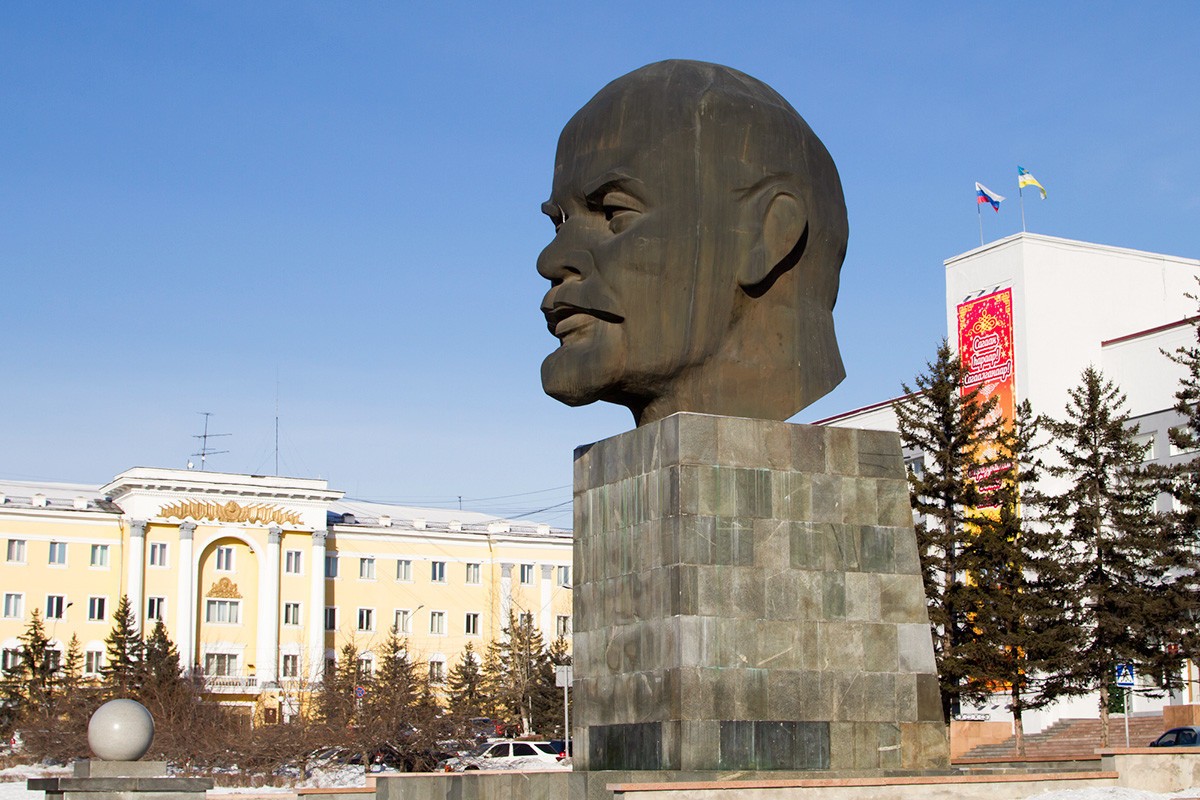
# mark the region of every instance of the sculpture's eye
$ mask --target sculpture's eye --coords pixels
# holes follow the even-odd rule
[[[620,233],[630,226],[644,210],[642,203],[635,197],[625,192],[617,190],[611,190],[606,192],[598,199],[597,204],[609,225],[610,230],[614,233]]]

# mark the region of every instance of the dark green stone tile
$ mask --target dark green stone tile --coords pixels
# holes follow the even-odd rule
[[[894,528],[871,525],[863,525],[859,529],[861,539],[860,558],[861,567],[863,571],[886,573],[895,572],[895,532]]]

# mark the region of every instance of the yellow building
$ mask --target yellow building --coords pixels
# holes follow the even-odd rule
[[[471,512],[415,508],[346,500],[321,480],[137,467],[120,474],[104,487],[0,481],[0,539],[6,551],[0,565],[0,591],[3,595],[0,639],[5,667],[16,657],[20,637],[34,609],[41,609],[53,647],[62,652],[73,633],[84,646],[86,673],[97,674],[104,663],[104,639],[112,628],[112,614],[121,595],[128,595],[141,627],[161,618],[178,647],[182,663],[203,674],[214,688],[247,703],[261,692],[320,678],[325,662],[352,641],[369,667],[392,624],[399,628],[414,662],[427,665],[432,679],[441,680],[468,642],[481,654],[513,613],[530,615],[547,642],[570,634],[572,541],[570,532]]]

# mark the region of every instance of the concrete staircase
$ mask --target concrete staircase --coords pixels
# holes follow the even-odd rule
[[[1034,760],[1067,760],[1096,757],[1096,751],[1101,745],[1101,724],[1099,719],[1062,719],[1039,733],[1025,736],[1026,758]],[[1159,714],[1142,716],[1131,716],[1129,720],[1129,747],[1144,747],[1164,732],[1163,717]],[[956,759],[956,763],[979,760],[994,761],[1009,761],[1017,758],[1015,739],[1011,737],[1001,743],[979,745]],[[1125,748],[1125,717],[1112,716],[1109,722],[1109,747]]]

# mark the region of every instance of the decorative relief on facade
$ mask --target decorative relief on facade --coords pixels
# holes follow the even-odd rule
[[[231,581],[228,577],[223,577],[213,583],[206,597],[212,598],[235,599],[241,599],[242,597],[237,588],[237,585]]]
[[[220,522],[300,525],[301,521],[299,512],[288,511],[278,506],[259,504],[243,506],[231,500],[223,504],[214,502],[190,500],[163,506],[159,512],[160,517],[181,519],[189,517],[198,520],[208,520]]]

